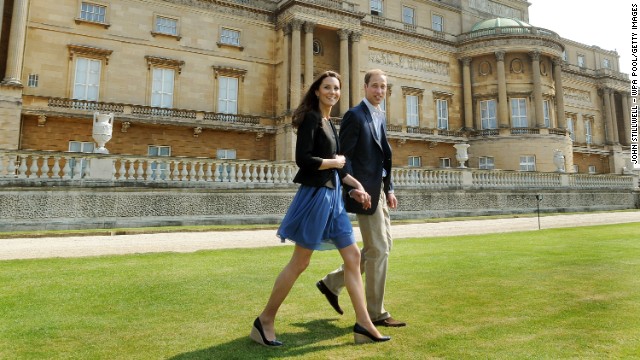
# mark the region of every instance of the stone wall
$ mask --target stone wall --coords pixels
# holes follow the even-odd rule
[[[295,193],[297,187],[289,185],[262,184],[246,188],[185,188],[113,186],[105,183],[105,186],[80,187],[42,187],[36,186],[0,188],[0,231],[109,228],[214,224],[276,223],[280,221]],[[400,207],[391,213],[392,219],[401,219],[503,214],[534,213],[537,207],[536,194],[542,194],[541,211],[546,212],[597,211],[640,208],[639,192],[635,191],[607,190],[553,190],[531,191],[503,190],[434,190],[397,188],[396,192]]]

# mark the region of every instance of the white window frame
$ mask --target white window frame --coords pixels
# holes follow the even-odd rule
[[[420,125],[419,112],[419,95],[405,95],[406,109],[406,125],[409,126],[417,127]]]
[[[107,5],[101,4],[95,2],[87,1],[81,1],[80,6],[78,18],[79,20],[92,23],[103,24],[107,24],[107,13],[108,9]]]
[[[549,100],[543,100],[543,109],[544,125],[547,129],[551,127],[550,102]]]
[[[38,87],[39,78],[38,74],[29,74],[28,77],[28,82],[27,86],[30,87]]]
[[[77,57],[75,60],[73,87],[73,91],[72,98],[77,100],[98,101],[100,94],[100,84],[102,69],[102,61],[103,60],[85,57]],[[86,68],[82,69],[82,64],[86,64]]]
[[[439,158],[439,167],[442,168],[451,168],[451,158],[450,158],[443,157]]]
[[[238,114],[238,104],[239,92],[240,80],[238,77],[226,76],[218,76],[218,87],[217,112],[227,114]],[[231,87],[230,89],[228,84],[235,83],[235,92]]]
[[[568,56],[566,50],[563,50],[562,55],[563,62],[564,60],[565,62],[568,60]]]
[[[239,47],[241,46],[241,32],[240,30],[227,27],[221,27],[220,34],[220,40],[219,40],[221,44]]]
[[[444,18],[442,15],[436,14],[432,14],[431,18],[432,26],[432,30],[440,32],[444,32]]]
[[[69,141],[68,146],[68,151],[75,153],[93,153],[95,149],[95,143],[93,142],[73,141]],[[88,161],[84,158],[80,160],[80,178],[83,178],[85,174]],[[69,158],[69,164],[70,172],[69,176],[73,177],[75,173],[76,162],[76,158]],[[79,146],[79,149],[75,148]]]
[[[480,100],[480,107],[481,123],[482,129],[497,129],[497,116],[496,99],[491,99],[487,100]]]
[[[585,120],[585,124],[584,122],[585,128],[585,143],[589,145],[590,144],[592,144],[592,125],[591,120]]]
[[[608,69],[610,69],[610,60],[608,58],[604,58],[602,62],[603,68]]]
[[[585,60],[585,56],[581,54],[578,54],[577,57],[577,65],[582,68],[584,68],[586,64]]]
[[[597,172],[596,166],[594,165],[589,165],[588,168],[588,173],[591,174],[596,174]]]
[[[535,155],[521,155],[520,158],[520,170],[523,171],[528,171],[532,172],[536,171],[536,164]]]
[[[570,138],[572,142],[575,142],[575,130],[574,121],[572,117],[567,117],[566,120],[567,127],[567,131],[569,131]]]
[[[526,99],[524,98],[511,98],[510,101],[512,124],[512,128],[527,128],[528,126]]]
[[[479,158],[479,169],[490,170],[496,169],[495,168],[495,159],[494,157],[486,156],[482,156],[480,157]]]
[[[173,36],[178,37],[179,33],[179,20],[173,17],[162,15],[156,15],[154,21],[154,33],[159,34]]]
[[[436,99],[437,119],[437,128],[447,130],[449,129],[448,106],[448,101],[445,99]]]
[[[172,108],[173,106],[175,84],[176,82],[176,72],[174,68],[158,67],[154,67],[151,69],[152,73],[151,96],[151,107],[168,108]]]
[[[409,156],[408,159],[408,166],[411,167],[421,167],[422,165],[421,157],[419,156]]]
[[[152,173],[146,175],[154,180],[157,178],[164,180],[167,178],[167,174],[169,169],[169,163],[162,161],[154,160],[151,164],[151,169]],[[159,145],[148,145],[148,156],[161,157],[171,157],[171,146]]]
[[[382,16],[383,12],[383,0],[370,0],[370,11],[372,15]]]
[[[411,25],[416,25],[416,21],[415,16],[416,13],[414,8],[402,5],[402,19],[403,23]]]

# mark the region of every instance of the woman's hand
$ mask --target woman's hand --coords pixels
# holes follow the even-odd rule
[[[336,155],[336,156],[333,160],[335,161],[335,165],[334,167],[338,169],[342,169],[344,166],[346,162],[346,160],[345,156],[341,155]]]

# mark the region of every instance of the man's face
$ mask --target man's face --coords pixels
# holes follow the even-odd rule
[[[385,75],[373,74],[370,78],[368,84],[365,84],[365,97],[372,105],[377,106],[382,103],[385,98],[387,90],[387,80]]]

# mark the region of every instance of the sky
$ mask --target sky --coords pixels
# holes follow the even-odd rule
[[[631,70],[631,3],[640,5],[640,1],[630,0],[609,0],[601,2],[590,1],[558,0],[528,0],[531,4],[529,8],[529,23],[534,26],[548,29],[557,33],[562,37],[588,45],[594,45],[607,50],[616,50],[620,56],[620,72],[630,74]]]

